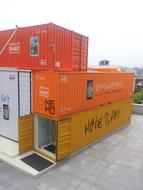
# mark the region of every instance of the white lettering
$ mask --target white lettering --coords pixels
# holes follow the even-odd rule
[[[45,97],[49,97],[49,88],[45,87],[40,87],[39,94],[39,96]]]
[[[9,55],[10,54],[15,54],[20,53],[20,42],[12,42],[14,43],[9,43],[8,48]]]
[[[97,83],[95,86],[96,91],[105,90],[118,90],[122,88],[123,84],[120,82],[113,82],[111,83]]]

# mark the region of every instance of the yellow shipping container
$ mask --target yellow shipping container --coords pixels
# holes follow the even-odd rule
[[[110,104],[104,106],[100,106],[94,109],[83,112],[63,118],[59,120],[50,119],[39,115],[35,115],[34,128],[34,146],[37,151],[55,161],[61,160],[89,144],[102,138],[108,134],[119,128],[123,126],[129,122],[131,117],[131,104],[132,100],[130,99],[125,100]]]

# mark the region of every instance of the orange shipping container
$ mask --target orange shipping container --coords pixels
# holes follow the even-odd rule
[[[121,100],[131,98],[133,94],[133,80],[134,76],[133,73],[118,72],[116,73],[104,73],[96,72],[98,73],[92,72],[94,73],[88,72],[55,72],[37,71],[33,71],[33,112],[53,118],[58,118],[78,112],[94,108],[100,105],[103,105]]]
[[[0,31],[0,67],[15,67],[19,69],[44,70],[48,70],[53,71],[57,70],[64,71],[87,71],[88,42],[88,38],[87,37],[77,33],[56,25],[51,23],[47,24],[28,27],[21,28],[17,28],[12,30]]]

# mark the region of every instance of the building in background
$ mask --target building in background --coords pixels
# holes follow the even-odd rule
[[[139,92],[139,91],[143,90],[143,76],[135,76],[135,89],[134,87],[135,92]]]
[[[108,66],[110,61],[108,60],[101,60],[100,62],[99,60],[99,65],[102,66]]]

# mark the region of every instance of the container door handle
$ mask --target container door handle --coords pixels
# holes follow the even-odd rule
[[[52,43],[51,48],[53,52],[54,53],[55,53],[56,47],[56,46],[57,45],[53,44]]]

